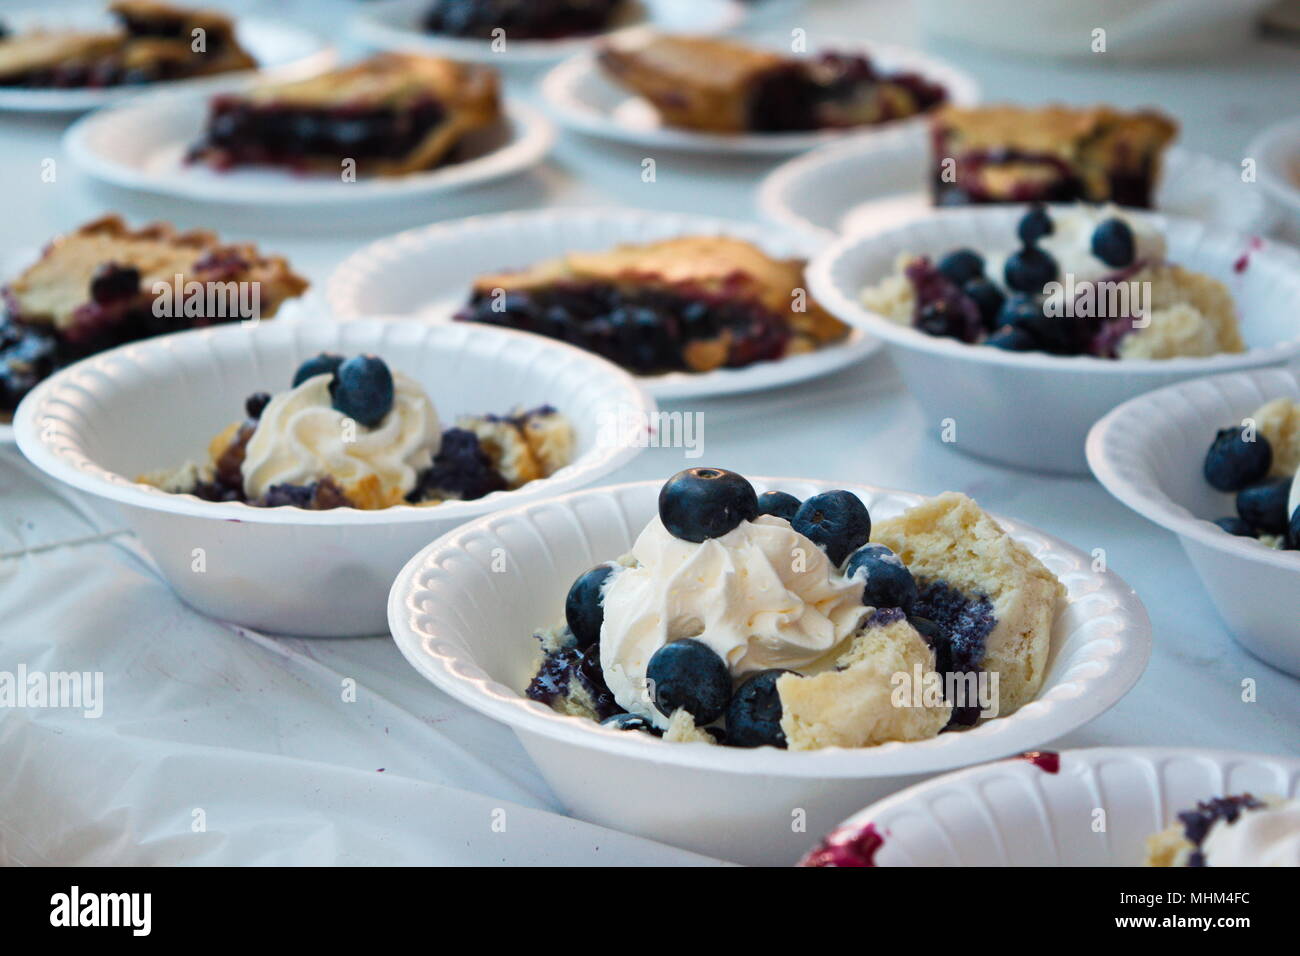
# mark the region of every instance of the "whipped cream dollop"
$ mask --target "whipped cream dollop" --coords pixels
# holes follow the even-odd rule
[[[1233,824],[1221,819],[1213,825],[1202,844],[1201,848],[1208,866],[1273,866],[1300,867],[1300,799],[1283,802],[1269,802],[1266,807],[1243,812]]]
[[[1166,252],[1165,237],[1152,223],[1110,204],[1100,205],[1081,204],[1061,209],[1053,208],[1048,209],[1053,225],[1053,232],[1039,240],[1037,245],[1057,261],[1059,280],[1063,282],[1071,275],[1076,283],[1097,281],[1116,272],[1116,268],[1105,263],[1092,253],[1092,237],[1098,225],[1111,218],[1121,219],[1133,233],[1135,245],[1135,261],[1158,262],[1164,260]],[[985,274],[1001,283],[1006,258],[1014,249],[1004,254],[989,256],[986,262]]]
[[[842,577],[818,546],[781,518],[763,514],[720,537],[696,543],[672,537],[657,515],[640,534],[622,568],[610,577],[603,591],[604,618],[600,641],[600,661],[607,685],[621,706],[666,728],[668,718],[657,710],[646,693],[645,679],[648,662],[657,650],[674,640],[691,637],[709,646],[727,664],[734,679],[765,668],[803,668],[828,654],[853,633],[869,609],[861,605],[863,582]]]
[[[343,487],[375,475],[385,488],[398,488],[404,495],[414,489],[419,473],[429,468],[440,446],[442,433],[438,416],[430,398],[413,379],[394,371],[394,405],[374,428],[365,427],[333,408],[329,387],[332,374],[313,375],[291,390],[275,395],[262,412],[256,430],[247,445],[242,470],[245,493],[250,499],[262,496],[270,486],[284,483],[303,485],[331,475]]]

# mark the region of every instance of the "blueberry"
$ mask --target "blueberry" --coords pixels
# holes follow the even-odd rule
[[[877,544],[868,544],[854,552],[849,558],[845,570],[846,578],[860,578],[864,583],[863,604],[874,607],[897,607],[907,614],[917,599],[917,586],[911,573],[896,554],[886,546]]]
[[[1006,298],[997,320],[999,326],[1006,326],[1027,327],[1037,322],[1043,318],[1043,311],[1042,302],[1033,296],[1020,293],[1016,293]]]
[[[123,266],[110,262],[98,266],[92,276],[90,286],[90,294],[93,301],[102,305],[130,298],[136,295],[140,287],[141,276],[139,270],[131,266]]]
[[[1040,205],[1035,205],[1029,209],[1019,221],[1017,228],[1017,233],[1022,242],[1027,246],[1037,243],[1042,237],[1052,234],[1054,230],[1053,222],[1046,209]]]
[[[1272,480],[1249,486],[1239,491],[1236,497],[1237,514],[1259,533],[1277,535],[1286,533],[1289,522],[1287,506],[1292,479],[1288,477]]]
[[[923,305],[918,313],[914,324],[917,329],[933,336],[950,337],[965,340],[967,331],[967,318],[960,307],[954,308],[950,301],[943,299]]]
[[[801,504],[800,500],[794,496],[780,491],[768,491],[758,497],[758,513],[776,516],[792,522]]]
[[[585,648],[598,643],[603,623],[603,606],[602,589],[607,579],[614,570],[612,564],[603,564],[590,569],[575,580],[568,593],[565,604],[565,614],[568,625],[575,638],[578,647]]]
[[[782,707],[776,684],[779,677],[792,672],[781,669],[770,669],[755,673],[743,682],[736,691],[727,710],[727,742],[729,746],[756,747],[767,745],[782,748],[786,747],[786,737],[781,727]]]
[[[680,708],[690,713],[698,726],[708,724],[722,716],[731,698],[732,682],[727,665],[707,644],[688,638],[668,643],[653,654],[647,665],[646,678],[650,682],[656,708],[668,717]]]
[[[627,731],[638,730],[658,736],[662,733],[642,716],[630,713],[619,713],[600,721],[603,726],[611,727],[618,730]]]
[[[1293,550],[1300,550],[1300,507],[1297,508],[1291,517],[1287,534],[1284,543],[1286,549]]]
[[[1266,476],[1271,466],[1273,457],[1270,442],[1261,434],[1256,433],[1253,441],[1246,441],[1241,427],[1234,426],[1219,430],[1205,458],[1203,469],[1204,476],[1210,485],[1220,491],[1235,492],[1259,481]]]
[[[722,536],[739,526],[742,521],[753,520],[759,514],[757,496],[751,484],[742,475],[719,468],[698,467],[685,470],[673,476],[662,488],[658,500],[659,515],[666,529],[676,538],[696,542]]]
[[[1003,327],[985,340],[983,344],[1009,351],[1033,351],[1041,348],[1035,337],[1025,328],[1009,325]]]
[[[1005,302],[1006,298],[998,287],[986,279],[980,278],[967,282],[962,291],[975,302],[979,310],[982,321],[986,330],[993,331],[998,325],[998,318]]]
[[[1091,240],[1091,250],[1096,257],[1106,264],[1115,268],[1123,268],[1131,265],[1135,258],[1136,248],[1135,240],[1131,228],[1120,218],[1110,218],[1099,224],[1094,231]]]
[[[1077,354],[1085,350],[1090,343],[1096,331],[1093,325],[1083,318],[1064,316],[1052,316],[1045,314],[1042,302],[1031,295],[1018,294],[1009,298],[998,319],[1005,326],[1012,326],[1031,336],[1036,344],[1022,349],[1035,348],[1058,354]],[[1005,348],[1025,343],[1023,336],[989,343]]]
[[[909,616],[909,622],[912,626],[922,637],[935,654],[935,671],[941,674],[946,674],[953,671],[952,644],[951,639],[941,626],[933,620],[919,616]]]
[[[1007,259],[1004,268],[1004,280],[1006,285],[1013,290],[1032,293],[1042,292],[1047,284],[1055,280],[1058,275],[1058,267],[1055,259],[1048,253],[1036,247],[1029,246],[1012,253]]]
[[[248,418],[254,420],[259,419],[266,406],[271,400],[270,394],[265,392],[255,392],[246,399],[245,406],[245,410]]]
[[[973,250],[963,248],[948,254],[938,261],[937,267],[938,271],[956,285],[961,286],[970,281],[983,277],[984,262],[981,256]]]
[[[1230,516],[1216,519],[1213,523],[1226,532],[1233,535],[1255,538],[1257,534],[1248,522],[1237,516]]]
[[[392,408],[395,392],[392,374],[384,361],[373,355],[360,355],[343,362],[338,368],[332,392],[333,398],[332,404],[335,409],[366,427],[373,427],[379,424]]]
[[[823,549],[834,566],[839,567],[848,555],[866,543],[870,538],[871,521],[868,509],[856,495],[844,490],[834,490],[815,495],[803,503],[792,522],[793,528],[807,537]]]
[[[296,387],[309,378],[324,374],[335,374],[344,361],[344,356],[323,352],[318,355],[307,360],[299,366],[293,377],[292,387]]]

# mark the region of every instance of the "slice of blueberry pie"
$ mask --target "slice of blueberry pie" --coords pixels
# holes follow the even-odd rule
[[[832,490],[801,500],[780,491],[758,495],[746,478],[719,468],[692,468],[671,478],[660,491],[657,511],[626,554],[587,570],[575,580],[565,598],[565,624],[537,631],[542,658],[524,694],[564,714],[589,718],[621,731],[640,731],[669,741],[807,750],[921,740],[1012,712],[1036,696],[1047,669],[1053,624],[1066,589],[1044,565],[963,494],[946,493],[874,526],[866,505],[852,491]]]
[[[427,32],[465,38],[492,39],[500,29],[507,40],[550,40],[592,34],[610,29],[636,9],[635,0],[434,0],[422,18],[422,26]]]
[[[740,367],[814,349],[842,338],[848,330],[803,293],[803,262],[774,259],[747,241],[723,236],[677,238],[640,245],[623,245],[606,252],[575,252],[522,270],[482,276],[475,281],[470,301],[455,318],[510,327],[547,335],[593,351],[635,372],[647,374],[680,370],[703,372],[723,367]]]
[[[1060,355],[1129,360],[1150,360],[1245,351],[1232,296],[1223,282],[1168,261],[1164,236],[1155,222],[1110,206],[1077,205],[1058,211],[1037,204],[1024,214],[1009,239],[1010,250],[955,248],[937,259],[905,253],[898,258],[892,274],[863,290],[862,301],[873,312],[928,334],[1011,351],[1039,351]]]
[[[0,38],[0,85],[33,88],[104,87],[188,78],[256,68],[256,60],[238,43],[233,22],[221,12],[189,9],[150,0],[119,0],[109,6],[121,27],[114,31],[35,31]]]
[[[1083,200],[1150,209],[1164,149],[1176,136],[1177,126],[1170,118],[1153,111],[1123,112],[1108,107],[1076,108],[1056,105],[1038,108],[995,105],[976,107],[944,106],[932,119],[932,158],[931,189],[935,205],[1039,201],[1060,202]]]
[[[301,294],[308,285],[281,257],[262,255],[254,245],[222,243],[213,232],[201,231],[179,232],[163,222],[132,230],[119,216],[106,216],[50,243],[36,262],[0,288],[0,418],[7,420],[26,393],[54,370],[96,352],[150,336],[219,323],[272,317],[285,300]]]
[[[290,388],[275,395],[255,393],[246,400],[244,418],[231,424],[210,442],[205,464],[192,462],[139,476],[138,481],[171,493],[188,494],[210,501],[242,502],[258,507],[289,506],[318,511],[342,507],[372,510],[406,504],[433,505],[449,500],[471,500],[551,475],[572,462],[574,435],[568,420],[549,405],[504,416],[464,416],[446,428],[422,385],[372,354],[346,358],[325,352],[304,362],[295,373]]]
[[[360,176],[392,176],[430,169],[450,160],[466,136],[497,124],[501,115],[496,72],[487,68],[416,55],[385,53],[334,71],[298,81],[262,85],[246,93],[222,95],[213,99],[203,140],[191,150],[191,158],[221,169],[246,165],[273,165],[305,170],[318,169],[337,173],[345,160],[355,160]]]
[[[866,56],[828,52],[809,58],[799,58],[716,38],[658,34],[608,45],[600,54],[601,65],[614,80],[650,101],[668,125],[718,133],[802,131],[870,125],[912,116],[933,109],[947,97],[944,88],[914,73],[882,71]]]

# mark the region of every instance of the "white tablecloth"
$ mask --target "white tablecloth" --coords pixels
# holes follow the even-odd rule
[[[69,671],[103,673],[103,716],[36,707],[0,708],[0,863],[498,863],[640,865],[707,862],[684,852],[566,818],[510,731],[449,700],[411,670],[385,635],[336,640],[269,638],[204,619],[174,598],[112,516],[70,493],[51,488],[12,449],[0,450],[0,673]],[[1085,549],[1105,547],[1110,565],[1136,588],[1152,613],[1156,645],[1150,668],[1135,690],[1107,714],[1054,746],[1174,744],[1300,754],[1300,683],[1255,660],[1231,642],[1173,537],[1129,512],[1091,481],[1017,473],[979,462],[939,443],[884,357],[825,381],[737,399],[689,402],[704,418],[707,462],[750,473],[850,480],[932,493],[962,489],[994,511],[1015,515]],[[1198,67],[1109,68],[1014,62],[955,49],[942,51],[980,76],[989,98],[1160,103],[1184,120],[1184,143],[1234,161],[1254,131],[1292,110],[1299,51],[1262,43],[1245,55]],[[40,159],[57,156],[61,121],[0,115],[0,189],[4,255],[16,253],[109,208],[138,219],[162,215],[185,226],[212,225],[283,252],[318,281],[358,244],[393,228],[294,234],[293,222],[272,224],[93,188],[65,161],[55,184],[39,184]],[[406,225],[517,206],[615,203],[752,218],[752,186],[769,162],[662,156],[656,184],[640,182],[640,152],[566,135],[548,166],[513,183],[412,209]],[[788,21],[848,36],[907,42],[916,39],[901,4],[819,3]],[[689,464],[678,449],[650,450],[611,481],[662,477]],[[329,24],[328,12],[351,3],[252,3]],[[1242,681],[1256,681],[1256,700],[1243,702]]]

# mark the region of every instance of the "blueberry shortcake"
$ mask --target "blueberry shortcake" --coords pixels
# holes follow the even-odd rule
[[[1147,865],[1157,867],[1208,867],[1240,866],[1300,867],[1300,800],[1288,800],[1278,797],[1261,798],[1245,793],[1214,798],[1200,802],[1194,808],[1177,814],[1177,820],[1165,829],[1147,838]]]
[[[893,273],[862,291],[862,304],[887,319],[931,335],[1013,351],[1032,351],[1128,360],[1204,356],[1245,351],[1232,296],[1219,280],[1167,261],[1164,236],[1153,223],[1111,206],[1079,205],[1056,211],[1040,205],[1029,208],[1016,227],[1015,245],[1008,251],[956,248],[938,259],[907,253],[898,256]]]
[[[870,514],[857,494],[836,489],[801,500],[779,490],[758,495],[744,477],[720,468],[692,468],[673,477],[661,489],[658,510],[627,554],[591,569],[576,579],[565,601],[565,625],[537,632],[543,659],[525,693],[559,711],[674,740],[806,750],[924,739],[1017,708],[1036,694],[1045,674],[1051,630],[1064,589],[1044,566],[965,496],[950,493],[873,527]],[[975,690],[981,675],[1004,671],[992,682],[992,700]]]
[[[434,505],[449,500],[470,500],[546,477],[572,461],[574,433],[566,418],[549,406],[502,416],[465,416],[445,430],[432,402],[419,383],[370,354],[350,358],[324,353],[306,361],[296,372],[290,389],[278,394],[257,393],[246,399],[246,418],[227,427],[209,445],[208,462],[143,475],[137,480],[169,492],[215,501],[237,501],[260,507],[292,506],[316,511],[345,507],[372,510],[405,504]]]
[[[1257,539],[1269,547],[1281,550],[1300,550],[1300,403],[1284,397],[1270,401],[1253,412],[1240,423],[1219,429],[1207,452],[1203,466],[1204,479],[1216,490],[1234,494],[1236,514],[1214,520],[1216,525],[1230,534]]]

